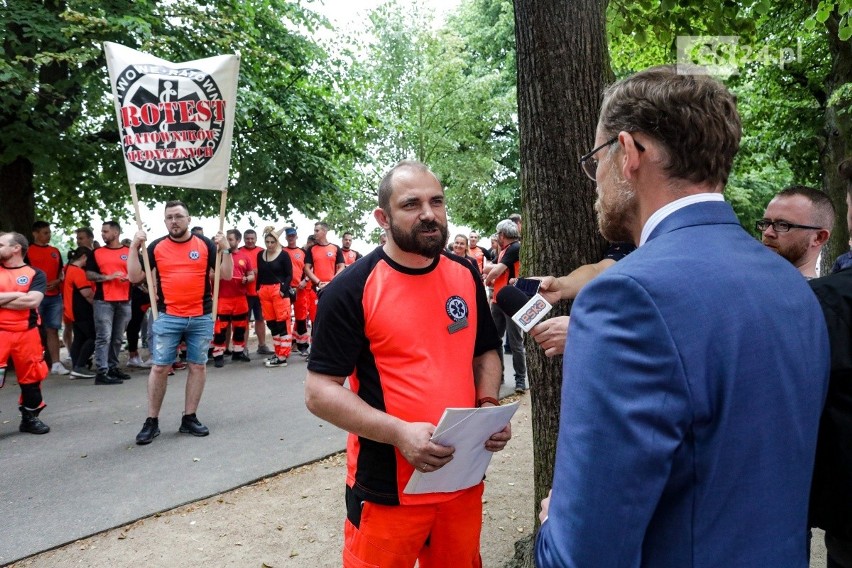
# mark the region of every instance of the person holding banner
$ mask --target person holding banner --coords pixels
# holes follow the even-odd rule
[[[205,237],[191,234],[189,230],[191,219],[186,205],[180,201],[168,201],[165,207],[165,223],[169,234],[152,242],[146,249],[151,268],[157,283],[159,317],[153,324],[152,366],[148,380],[148,416],[135,442],[142,445],[151,443],[159,434],[158,417],[166,391],[167,379],[179,343],[183,337],[187,343],[189,370],[186,382],[184,415],[178,431],[196,436],[207,436],[210,430],[198,420],[196,413],[206,380],[207,351],[213,337],[212,290],[210,275],[215,268],[217,251],[224,253],[221,264],[220,280],[231,280],[234,266],[228,250],[228,244],[221,231],[211,241]],[[139,257],[132,253],[128,258],[127,271],[131,282],[140,282],[145,276]],[[134,236],[131,248],[136,251],[147,239],[146,233],[140,229]]]
[[[287,366],[287,361],[291,352],[292,340],[290,325],[291,306],[290,293],[292,274],[292,263],[289,255],[282,250],[278,232],[271,226],[264,229],[264,239],[267,249],[257,255],[258,291],[264,318],[270,330],[275,354],[264,362],[266,367],[278,367]]]

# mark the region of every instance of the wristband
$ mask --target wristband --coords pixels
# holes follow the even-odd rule
[[[500,402],[496,399],[492,397],[485,397],[478,399],[476,402],[476,407],[478,408],[482,406],[482,404],[486,403],[490,403],[496,406],[500,406]]]

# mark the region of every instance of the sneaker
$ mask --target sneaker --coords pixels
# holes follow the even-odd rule
[[[181,425],[179,429],[179,433],[188,433],[200,437],[207,436],[209,433],[209,429],[205,426],[197,419],[196,414],[191,414],[182,416]]]
[[[151,443],[155,437],[159,436],[160,432],[158,425],[158,418],[147,417],[145,422],[141,430],[136,437],[136,444],[141,445],[146,445]]]
[[[249,356],[244,350],[239,352],[234,352],[231,357],[231,361],[238,361],[247,362],[251,361]]]
[[[224,366],[224,356],[221,355],[219,356],[214,357],[214,367],[219,368],[225,367]]]
[[[51,368],[51,373],[58,375],[67,375],[71,372],[66,368],[61,363],[57,361],[58,362],[54,362]]]
[[[70,356],[62,359],[63,366],[64,365],[69,367],[72,366],[72,360]]]
[[[256,353],[262,355],[269,355],[273,354],[273,350],[272,352],[266,345],[259,345],[257,349]]]
[[[20,432],[42,435],[49,432],[50,428],[39,419],[38,415],[39,411],[31,411],[23,408],[21,409],[22,419],[19,428]]]
[[[132,357],[128,360],[127,367],[130,368],[144,368],[145,366],[144,362],[141,360],[140,356],[137,355]]]
[[[123,380],[118,378],[111,377],[105,373],[97,372],[95,379],[94,384],[99,385],[108,385],[123,384]]]
[[[81,367],[75,367],[70,373],[70,378],[74,379],[76,378],[85,379],[89,379],[96,378],[96,373],[85,368]]]
[[[266,367],[283,367],[287,366],[287,358],[280,358],[276,356],[269,359],[264,362]]]
[[[108,376],[114,378],[119,379],[123,381],[130,380],[132,377],[128,374],[122,371],[115,367],[110,369],[107,373]]]
[[[233,355],[233,351],[229,349],[227,349],[224,351],[224,355],[226,356]]]
[[[175,372],[173,368],[174,367],[170,368],[169,367],[168,376],[174,376],[175,374]]]
[[[518,394],[523,394],[526,392],[524,387],[522,386],[516,386],[515,389],[515,393]]]
[[[182,370],[186,369],[187,365],[187,363],[182,361],[177,361],[172,364],[172,369],[175,370]]]

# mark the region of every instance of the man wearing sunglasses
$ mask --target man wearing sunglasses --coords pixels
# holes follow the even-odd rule
[[[763,218],[756,222],[756,229],[761,232],[763,244],[778,253],[792,264],[808,280],[816,277],[816,265],[823,246],[828,240],[834,223],[835,209],[829,197],[822,191],[808,187],[798,185],[787,188],[778,193],[768,204]]]
[[[632,241],[638,248],[587,284],[574,301],[564,357],[560,423],[551,497],[542,501],[542,525],[536,543],[536,566],[676,568],[745,567],[801,568],[809,564],[806,535],[809,493],[819,420],[828,380],[829,348],[825,323],[814,295],[800,273],[745,232],[722,196],[742,134],[734,96],[717,80],[670,66],[647,69],[612,85],[605,94],[592,150],[580,160],[597,187],[596,209],[602,236],[611,242]]]

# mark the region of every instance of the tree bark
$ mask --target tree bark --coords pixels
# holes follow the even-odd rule
[[[824,128],[825,146],[821,154],[820,160],[823,173],[823,190],[829,195],[837,210],[835,225],[829,242],[823,250],[823,255],[821,265],[823,275],[827,273],[837,256],[849,250],[849,233],[847,225],[845,204],[847,184],[838,174],[838,166],[847,157],[851,155],[847,144],[852,128],[852,118],[850,104],[850,95],[846,95],[834,104],[826,105]],[[848,89],[852,80],[852,42],[840,40],[838,36],[839,18],[836,12],[826,21],[829,50],[833,64],[825,82],[825,89],[831,101],[831,95],[844,86]]]
[[[19,156],[10,163],[0,165],[0,231],[13,231],[21,233],[29,239],[34,218],[34,187],[33,180],[34,170],[32,162],[23,156]]]
[[[595,187],[581,171],[577,160],[593,145],[602,91],[611,78],[605,28],[606,0],[576,0],[569,2],[537,2],[533,0],[515,0],[517,75],[520,138],[522,211],[524,220],[521,255],[523,273],[533,275],[564,275],[580,265],[600,261],[605,244],[598,232],[594,209]],[[562,357],[546,358],[541,350],[527,337],[527,361],[532,400],[536,510],[541,499],[545,497],[551,485],[559,420]],[[562,305],[555,307],[556,314],[566,314],[569,307]]]

